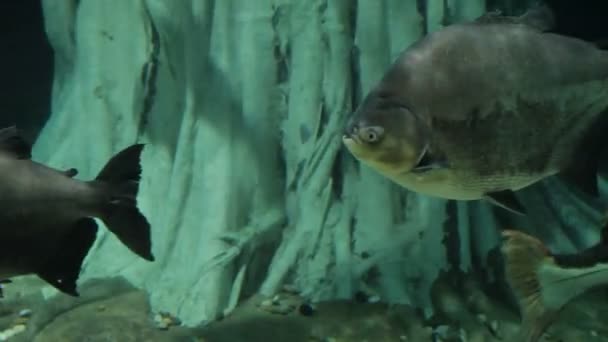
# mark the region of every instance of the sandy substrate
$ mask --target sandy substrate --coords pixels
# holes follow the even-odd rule
[[[7,297],[0,302],[0,328],[5,330],[21,325],[24,330],[8,340],[17,342],[26,341],[40,342],[73,341],[100,342],[104,341],[215,342],[263,341],[318,342],[447,341],[516,341],[513,337],[518,328],[518,319],[516,314],[475,291],[469,291],[467,296],[461,296],[447,285],[435,286],[435,304],[442,311],[430,320],[423,321],[420,314],[404,305],[389,306],[380,302],[371,303],[365,300],[339,301],[309,305],[294,293],[284,292],[273,298],[253,297],[243,302],[232,314],[217,322],[201,328],[184,328],[169,316],[150,312],[145,294],[131,288],[119,280],[97,282],[83,286],[81,298],[76,299],[66,296],[58,296],[46,302],[37,292],[15,292],[16,285],[31,289],[35,284],[15,283],[7,291]],[[588,341],[608,341],[608,290],[600,290],[590,294],[568,307],[543,341],[583,342]]]

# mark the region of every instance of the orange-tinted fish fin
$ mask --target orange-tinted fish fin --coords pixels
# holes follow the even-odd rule
[[[97,224],[93,218],[83,218],[76,221],[57,249],[55,255],[49,255],[46,263],[37,269],[35,273],[41,278],[62,292],[74,296],[79,296],[76,284],[80,273],[82,264],[89,251],[96,239],[97,228]]]
[[[542,284],[539,278],[538,272],[543,263],[551,262],[549,251],[545,247],[538,239],[517,231],[507,230],[502,233],[504,239],[502,247],[502,252],[505,258],[505,267],[506,277],[519,303],[522,319],[522,323],[519,340],[527,342],[538,341],[551,324],[556,320],[560,310],[547,308],[542,297]]]
[[[27,159],[31,158],[31,146],[19,133],[19,132],[15,126],[11,126],[6,128],[0,129],[0,151],[8,152],[13,155],[18,159]]]
[[[499,191],[488,193],[484,195],[484,199],[491,203],[495,205],[503,208],[513,213],[524,216],[526,215],[526,211],[524,206],[520,202],[517,198],[514,192],[510,190],[502,190],[504,191]]]

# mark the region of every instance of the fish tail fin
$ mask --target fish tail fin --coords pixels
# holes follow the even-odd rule
[[[102,184],[107,200],[102,204],[101,219],[111,232],[115,234],[120,241],[136,254],[149,261],[155,261],[151,249],[151,232],[149,222],[137,207],[137,197],[141,172],[140,158],[144,144],[134,144],[117,153],[103,168],[96,178],[96,183]]]
[[[505,271],[507,280],[512,289],[520,307],[522,319],[522,323],[520,331],[520,341],[530,342],[539,340],[552,323],[557,319],[558,311],[547,307],[543,297],[544,284],[539,275],[539,270],[544,264],[551,263],[551,257],[547,248],[537,239],[524,233],[512,230],[507,230],[502,233],[504,239],[502,247],[502,252],[505,258]]]

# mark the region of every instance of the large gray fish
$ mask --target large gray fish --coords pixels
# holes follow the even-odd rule
[[[138,209],[136,198],[138,192],[141,169],[139,159],[144,145],[135,144],[116,154],[105,166],[94,180],[85,182],[73,178],[78,172],[74,169],[60,171],[31,160],[31,146],[21,138],[14,127],[0,129],[0,280],[20,275],[35,274],[62,292],[77,296],[76,283],[84,260],[95,240],[98,227],[94,218],[98,218],[132,251],[146,260],[154,261],[151,250],[150,225]]]
[[[404,187],[416,192],[449,199],[464,200],[484,199],[518,213],[525,212],[513,192],[556,174],[586,193],[597,195],[596,178],[599,154],[608,141],[603,135],[601,120],[607,121],[608,95],[608,53],[585,41],[548,32],[553,22],[552,14],[547,7],[538,7],[517,18],[488,13],[474,21],[451,25],[426,36],[405,50],[366,97],[347,124],[343,141],[350,152],[359,160]]]

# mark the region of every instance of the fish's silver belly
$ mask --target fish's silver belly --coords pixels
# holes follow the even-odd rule
[[[446,199],[459,200],[477,200],[481,199],[488,193],[507,189],[516,191],[535,183],[552,174],[524,175],[502,175],[498,174],[486,177],[472,177],[465,173],[461,173],[446,169],[442,170],[434,170],[419,174],[413,173],[405,173],[397,175],[386,175],[392,180],[403,187],[415,192],[422,194]]]

